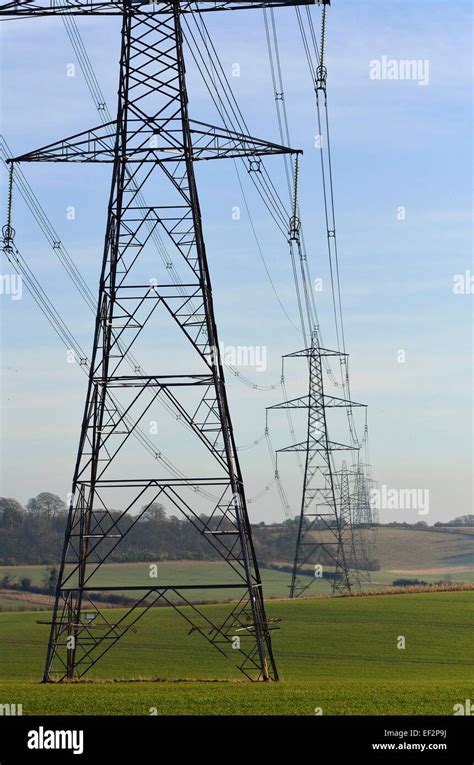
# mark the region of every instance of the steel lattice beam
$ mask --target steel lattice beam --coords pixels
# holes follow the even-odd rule
[[[147,162],[174,163],[185,158],[181,138],[182,129],[180,117],[159,117],[145,121],[142,117],[132,117],[128,119],[127,163],[141,163]],[[222,127],[218,127],[195,121],[189,120],[192,143],[192,161],[237,158],[251,158],[279,154],[302,153],[296,150],[251,137]],[[74,135],[17,157],[12,161],[25,162],[69,162],[102,163],[113,162],[115,158],[114,141],[117,131],[117,123],[112,121]]]
[[[58,0],[44,0],[40,2],[30,2],[30,0],[19,0],[0,4],[0,15],[5,15],[13,17],[32,16],[47,16],[64,14],[98,16],[122,15],[124,6],[128,6],[132,12],[145,13],[156,16],[166,16],[172,7],[176,7],[179,12],[184,14],[222,11],[243,10],[253,10],[257,9],[312,5],[330,5],[329,0],[295,0],[288,2],[284,0],[270,0],[266,2],[262,2],[247,0],[234,0],[230,2],[221,2],[217,0],[213,2],[188,2],[184,0],[175,0],[175,2],[142,2],[135,0],[129,2],[109,1],[102,2],[94,0],[74,0],[70,2]]]

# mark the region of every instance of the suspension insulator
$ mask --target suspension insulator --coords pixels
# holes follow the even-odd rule
[[[327,70],[325,66],[319,66],[316,71],[316,77],[315,84],[316,90],[321,90],[326,92],[327,74]]]
[[[11,226],[7,224],[3,226],[2,231],[3,243],[3,247],[5,251],[11,251],[15,235],[15,229]]]

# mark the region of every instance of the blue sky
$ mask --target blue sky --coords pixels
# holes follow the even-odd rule
[[[430,493],[429,523],[469,512],[472,507],[472,294],[453,294],[453,276],[473,270],[471,230],[472,74],[471,3],[433,0],[381,2],[335,0],[328,14],[328,85],[344,316],[354,399],[368,403],[372,462],[377,480],[391,488],[427,489]],[[85,391],[85,377],[77,367],[66,363],[66,352],[27,294],[19,302],[1,294],[3,346],[2,494],[24,500],[44,489],[64,495],[69,491]],[[302,347],[301,338],[279,309],[258,255],[232,162],[218,162],[197,170],[220,337],[226,345],[264,345],[268,351],[268,371],[242,370],[262,386],[279,382],[280,356]],[[100,123],[79,69],[74,77],[66,77],[67,65],[76,61],[60,18],[1,22],[2,132],[17,155]],[[314,98],[293,10],[278,10],[277,19],[292,145],[303,149],[301,207],[313,277],[322,277],[325,288],[317,296],[325,345],[335,345],[323,224]],[[72,257],[95,293],[100,261],[111,167],[27,164],[22,168]],[[230,79],[252,134],[279,140],[261,11],[208,15],[206,19],[228,75],[239,62],[241,75]],[[19,197],[14,205],[16,244],[82,344],[90,349],[93,320]],[[242,172],[258,237],[279,293],[295,323],[297,314],[287,246]],[[117,86],[118,22],[110,18],[77,20],[112,114]],[[229,398],[239,445],[262,437],[266,407],[281,400],[281,391],[254,391],[228,376]],[[414,81],[372,80],[369,76],[370,61],[383,58],[429,60],[429,84],[423,87]],[[259,495],[273,477],[265,442],[240,454],[249,497]],[[189,60],[189,82],[191,116],[219,123]],[[250,506],[252,520],[283,520],[274,486]],[[281,470],[295,515],[298,511],[301,477],[291,457]],[[304,368],[295,362],[286,378],[290,396],[303,395],[306,384]],[[285,446],[291,440],[284,416],[274,414],[270,425],[274,446]],[[416,511],[382,511],[382,520],[419,520]],[[267,162],[283,197],[285,190],[281,159]],[[242,206],[241,221],[232,221],[232,207]],[[76,208],[76,221],[67,220],[66,207]],[[396,363],[398,350],[406,351],[405,364]],[[406,220],[397,220],[397,209],[406,208]],[[304,420],[294,420],[303,440]],[[7,193],[2,172],[2,205]],[[12,271],[3,260],[1,274]]]

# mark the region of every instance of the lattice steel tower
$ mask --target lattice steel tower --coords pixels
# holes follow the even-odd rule
[[[371,484],[374,483],[370,476],[370,466],[365,464],[359,459],[354,469],[351,501],[353,525],[354,541],[360,576],[367,582],[371,581],[370,571],[373,565],[376,553],[375,547],[377,519],[375,509],[371,506],[370,493]]]
[[[342,353],[320,347],[317,332],[312,332],[311,347],[288,355],[283,358],[306,358],[309,369],[309,393],[304,396],[277,404],[267,409],[307,409],[307,432],[305,441],[280,449],[278,453],[299,452],[305,453],[303,485],[294,560],[290,588],[290,598],[298,597],[307,591],[319,573],[319,566],[333,565],[334,569],[332,589],[334,593],[350,593],[354,582],[350,566],[352,542],[352,526],[350,518],[349,487],[347,479],[338,482],[338,474],[334,466],[334,453],[344,451],[355,451],[357,447],[330,440],[327,411],[332,408],[342,408],[364,406],[355,402],[329,395],[324,392],[323,361],[325,357],[342,357]],[[308,575],[310,567],[314,567],[315,577]]]
[[[340,495],[339,514],[341,539],[340,543],[341,549],[337,555],[337,564],[335,574],[334,591],[346,592],[346,580],[349,579],[350,589],[355,588],[360,589],[361,584],[359,567],[360,567],[359,553],[356,543],[356,531],[354,523],[354,504],[350,488],[349,473],[346,462],[343,461],[341,470],[338,474]],[[345,560],[346,567],[342,566]],[[342,550],[346,551],[344,556]]]
[[[15,161],[112,163],[113,169],[90,375],[44,675],[45,681],[82,677],[154,604],[166,603],[180,610],[194,632],[199,632],[251,679],[278,679],[246,505],[245,492],[234,439],[221,361],[194,168],[195,161],[231,157],[252,157],[292,151],[284,147],[189,119],[181,19],[183,13],[304,5],[310,2],[168,2],[144,5],[130,0],[56,2],[13,2],[0,4],[0,15],[14,17],[61,15],[121,15],[122,23],[117,119],[15,158]],[[183,514],[229,564],[229,580],[200,584],[160,585],[159,581],[137,586],[95,584],[94,575],[157,498]],[[145,459],[137,461],[129,450],[135,436],[139,442],[139,426],[157,399],[166,404],[177,429],[184,425],[198,473],[185,470],[177,477],[160,476],[159,455],[145,472]],[[217,623],[189,600],[189,591],[196,589],[226,589],[234,600],[224,621]],[[118,622],[99,609],[93,595],[97,591],[124,590],[135,599]],[[153,235],[160,230],[180,265],[179,284],[158,267]],[[153,368],[146,375],[139,363],[131,361],[131,349],[151,355]],[[172,345],[159,354],[164,324],[177,330]],[[204,513],[204,500],[212,502],[212,512]],[[127,505],[119,514],[111,512],[118,504]],[[235,650],[234,636],[240,637],[240,650]],[[178,341],[187,356],[176,353]]]

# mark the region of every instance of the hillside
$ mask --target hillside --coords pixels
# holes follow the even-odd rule
[[[375,532],[375,547],[373,557],[378,561],[381,570],[390,571],[426,569],[436,569],[442,571],[458,567],[471,567],[474,571],[474,538],[469,529],[440,527],[427,530],[406,527],[378,526]]]
[[[425,530],[419,530],[384,526],[377,529],[376,556],[383,570],[424,569],[446,569],[454,567],[474,567],[474,539],[468,530],[453,529]]]

